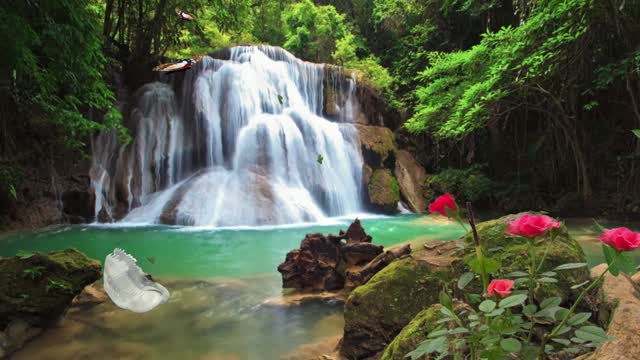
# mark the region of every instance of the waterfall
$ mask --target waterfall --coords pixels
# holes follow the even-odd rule
[[[101,133],[93,141],[92,185],[95,192],[96,218],[103,222],[116,220],[134,223],[158,223],[205,226],[224,226],[282,224],[319,221],[324,218],[362,212],[362,160],[355,126],[355,80],[342,76],[339,82],[324,65],[304,62],[282,49],[268,46],[241,46],[228,49],[220,59],[206,56],[189,71],[166,76],[139,89],[136,102],[126,117],[126,123],[134,138],[129,144],[120,144],[114,131]],[[327,111],[325,93],[331,93],[332,111]]]

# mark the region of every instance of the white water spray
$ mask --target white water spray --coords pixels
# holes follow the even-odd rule
[[[133,143],[123,146],[118,145],[113,132],[101,134],[94,142],[93,155],[92,183],[96,194],[96,216],[103,221],[118,218],[130,223],[160,223],[205,226],[224,226],[285,224],[318,221],[327,217],[341,216],[361,212],[362,159],[358,149],[357,133],[352,125],[355,99],[355,81],[347,79],[347,86],[336,90],[344,99],[342,112],[333,121],[323,118],[325,66],[301,61],[282,49],[264,46],[244,46],[230,49],[228,61],[206,57],[186,74],[167,76],[168,81],[147,84],[139,92],[137,107],[132,111],[128,121],[134,135]]]

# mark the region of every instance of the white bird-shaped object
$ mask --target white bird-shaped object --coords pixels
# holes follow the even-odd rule
[[[191,14],[185,12],[178,8],[175,9],[175,10],[177,17],[181,19],[182,20],[186,20],[191,21],[195,20],[195,16]]]
[[[137,265],[137,260],[123,250],[116,248],[113,252],[106,257],[104,267],[104,289],[110,298],[118,307],[138,313],[142,313],[147,312],[168,301],[170,295],[168,290],[160,284],[152,280],[150,276],[144,273],[141,268]]]

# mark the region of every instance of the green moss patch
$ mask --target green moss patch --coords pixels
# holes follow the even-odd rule
[[[436,304],[418,313],[413,320],[403,328],[401,332],[396,337],[387,347],[381,357],[381,360],[405,360],[406,354],[414,350],[422,341],[426,340],[428,334],[438,326],[437,321],[441,319],[442,315],[440,311],[440,305]]]
[[[400,188],[397,180],[391,171],[387,169],[378,169],[373,172],[368,186],[369,198],[371,204],[375,207],[387,212],[393,212],[397,208],[397,204],[400,199]]]
[[[85,286],[94,282],[101,277],[101,267],[98,261],[90,259],[76,249],[69,249],[60,251],[53,251],[47,254],[35,253],[29,257],[12,257],[0,259],[0,330],[4,328],[11,320],[17,318],[25,320],[36,326],[44,326],[55,319],[63,312],[73,299]]]

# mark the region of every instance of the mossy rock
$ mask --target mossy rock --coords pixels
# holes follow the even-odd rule
[[[363,359],[374,356],[385,348],[403,328],[422,310],[438,302],[438,296],[440,291],[454,282],[464,268],[457,258],[448,258],[444,255],[437,259],[429,252],[418,249],[409,257],[393,262],[378,273],[366,284],[355,289],[350,295],[345,305],[345,326],[341,352],[347,359]],[[444,243],[440,250],[450,253],[455,250],[455,243]]]
[[[405,355],[414,350],[423,341],[427,339],[428,333],[432,331],[438,326],[437,322],[443,317],[440,311],[441,305],[435,304],[417,314],[414,319],[410,321],[386,348],[380,359],[381,360],[406,360]]]
[[[468,236],[455,242],[425,244],[425,248],[414,249],[411,257],[393,263],[374,276],[368,283],[354,290],[345,303],[345,325],[341,353],[349,359],[365,359],[380,354],[416,315],[438,302],[438,294],[444,287],[454,292],[453,296],[463,300],[463,295],[456,287],[457,278],[469,269],[465,262],[474,256],[473,240]],[[518,215],[509,215],[496,220],[480,223],[477,228],[485,252],[503,263],[497,278],[509,272],[527,269],[526,241],[505,236],[504,231],[508,223],[515,219]],[[564,226],[552,242],[549,237],[536,244],[536,253],[539,259],[548,247],[547,256],[542,271],[548,271],[561,264],[575,262],[586,262],[585,255],[577,242],[571,238]],[[554,295],[562,296],[565,300],[574,298],[580,290],[571,290],[569,286],[590,279],[586,267],[574,270],[558,272],[559,283],[555,284],[547,284],[538,290],[537,299]],[[481,286],[477,280],[470,285],[470,290],[476,293],[481,293]]]
[[[69,305],[75,296],[81,292],[85,286],[94,282],[101,277],[101,267],[99,262],[91,259],[76,249],[68,249],[59,251],[52,251],[47,254],[35,253],[29,256],[0,258],[0,330],[5,328],[13,319],[21,319],[33,326],[42,327],[57,319]]]
[[[400,199],[400,188],[397,180],[389,169],[377,169],[374,170],[368,185],[369,200],[371,205],[377,210],[387,213],[393,213],[397,212],[397,205]]]
[[[380,126],[359,125],[355,125],[358,131],[359,139],[364,160],[365,163],[375,169],[383,168],[394,169],[395,167],[397,147],[396,146],[393,132],[388,128]]]

